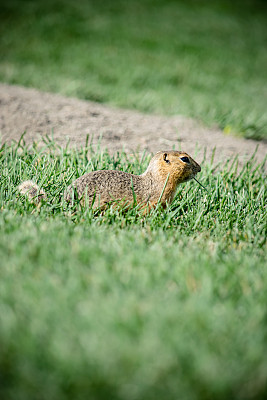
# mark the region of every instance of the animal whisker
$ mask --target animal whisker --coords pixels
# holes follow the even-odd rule
[[[208,192],[207,188],[202,185],[195,177],[192,178],[203,188]]]

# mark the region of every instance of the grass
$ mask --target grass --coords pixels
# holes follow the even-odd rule
[[[208,124],[218,124],[227,134],[232,133],[255,139],[267,139],[266,87],[267,53],[266,2],[259,0],[234,1],[226,0],[191,0],[183,1],[159,0],[97,1],[47,0],[43,1],[23,0],[11,0],[1,6],[0,35],[0,81],[34,87],[40,89],[107,103],[117,106],[164,114],[181,114],[199,119]]]
[[[143,172],[151,157],[146,153],[140,158],[122,152],[112,155],[107,152],[93,151],[89,146],[76,150],[58,148],[53,142],[47,140],[43,147],[27,148],[23,142],[2,147],[0,154],[1,185],[0,190],[0,254],[1,258],[0,281],[0,397],[7,400],[52,399],[112,399],[116,400],[167,399],[265,399],[267,394],[267,330],[266,307],[267,300],[266,239],[266,199],[264,170],[262,163],[254,167],[253,160],[237,170],[238,160],[230,160],[218,166],[201,159],[202,171],[198,179],[207,187],[208,193],[193,181],[180,186],[173,204],[166,210],[157,210],[145,218],[139,216],[136,208],[124,211],[111,207],[102,215],[78,204],[67,205],[60,195],[68,183],[85,172],[97,169],[118,169],[135,173]],[[48,200],[37,207],[16,192],[18,184],[25,179],[34,179],[47,191]]]

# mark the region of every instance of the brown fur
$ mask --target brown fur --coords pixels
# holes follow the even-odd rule
[[[140,175],[135,175],[120,171],[101,170],[88,173],[75,180],[67,189],[64,196],[67,201],[71,201],[77,193],[77,197],[95,208],[99,207],[104,208],[106,204],[115,201],[122,204],[129,203],[133,203],[135,198],[137,203],[151,208],[156,206],[160,200],[163,207],[172,202],[178,185],[191,179],[199,172],[201,171],[201,167],[185,152],[171,150],[171,151],[159,151],[151,160],[146,171]],[[28,189],[28,196],[32,198],[33,187]],[[188,157],[188,162],[181,161],[181,157]],[[36,195],[39,187],[33,183]],[[43,191],[39,190],[39,195],[45,195]],[[22,183],[19,188],[22,193],[21,189]]]
[[[23,182],[19,185],[18,189],[21,194],[27,195],[29,199],[34,200],[32,199],[36,199],[37,204],[38,203],[42,200],[40,199],[46,200],[46,195],[42,188],[41,190],[38,185],[32,181],[30,180],[28,180]]]
[[[147,204],[152,207],[156,206],[161,196],[161,202],[164,207],[173,200],[177,186],[181,183],[193,178],[201,169],[199,165],[185,152],[173,151],[162,151],[157,153],[151,160],[147,169],[142,175],[135,175],[120,171],[110,171],[104,170],[91,172],[82,176],[73,182],[68,188],[65,194],[65,198],[68,202],[72,199],[74,187],[79,198],[86,198],[90,205],[94,200],[94,207],[103,207],[104,205],[113,201],[125,201],[132,203],[134,199],[134,193],[138,204]],[[190,164],[181,161],[180,157],[188,157]]]

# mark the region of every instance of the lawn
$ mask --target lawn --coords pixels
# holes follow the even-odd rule
[[[180,114],[197,118],[210,125],[216,124],[226,132],[258,139],[267,138],[267,114],[266,110],[267,92],[266,78],[267,62],[267,5],[263,0],[217,0],[189,0],[185,1],[157,0],[101,0],[38,0],[10,0],[1,5],[0,22],[0,81],[34,87],[44,90],[129,108],[162,114]]]
[[[135,173],[143,173],[151,156],[145,153],[140,157],[122,152],[112,155],[105,151],[93,151],[89,144],[77,150],[59,148],[48,139],[42,148],[28,148],[22,143],[2,147],[0,154],[0,173],[1,177],[0,198],[1,209],[0,216],[0,398],[11,400],[111,399],[118,400],[186,399],[190,400],[225,399],[263,399],[267,397],[267,342],[266,197],[263,165],[255,165],[252,160],[241,168],[234,158],[220,165],[196,158],[202,165],[202,172],[197,176],[208,192],[193,181],[180,186],[173,204],[166,210],[158,209],[146,217],[140,216],[136,207],[127,211],[110,207],[103,215],[77,203],[73,205],[66,204],[60,195],[72,180],[86,172],[98,169],[117,169]],[[47,191],[48,200],[38,207],[17,193],[17,184],[26,179],[34,179]]]

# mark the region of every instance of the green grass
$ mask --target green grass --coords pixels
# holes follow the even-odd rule
[[[167,210],[158,210],[146,217],[139,216],[135,207],[125,212],[111,207],[102,215],[78,204],[67,205],[60,195],[68,183],[83,173],[96,169],[118,169],[135,173],[143,172],[151,156],[145,154],[140,158],[122,153],[94,152],[87,146],[79,150],[61,149],[48,140],[42,149],[28,148],[23,144],[2,147],[0,154],[0,202],[1,206],[0,221],[0,398],[9,400],[52,399],[112,399],[116,400],[171,399],[264,399],[267,395],[267,330],[266,307],[267,302],[266,235],[266,197],[263,165],[253,166],[253,160],[237,171],[237,160],[229,160],[224,164],[216,165],[197,159],[203,167],[198,179],[208,188],[207,193],[194,182],[181,185],[173,203]],[[34,179],[47,191],[48,201],[37,207],[16,192],[18,184],[25,179]]]
[[[0,80],[10,83],[14,83],[119,106],[164,114],[180,114],[201,119],[207,124],[217,124],[227,132],[258,139],[267,138],[266,87],[267,53],[266,2],[258,0],[235,1],[225,0],[189,0],[183,1],[159,0],[97,1],[47,0],[43,1],[23,0],[10,0],[1,6],[0,33]]]

